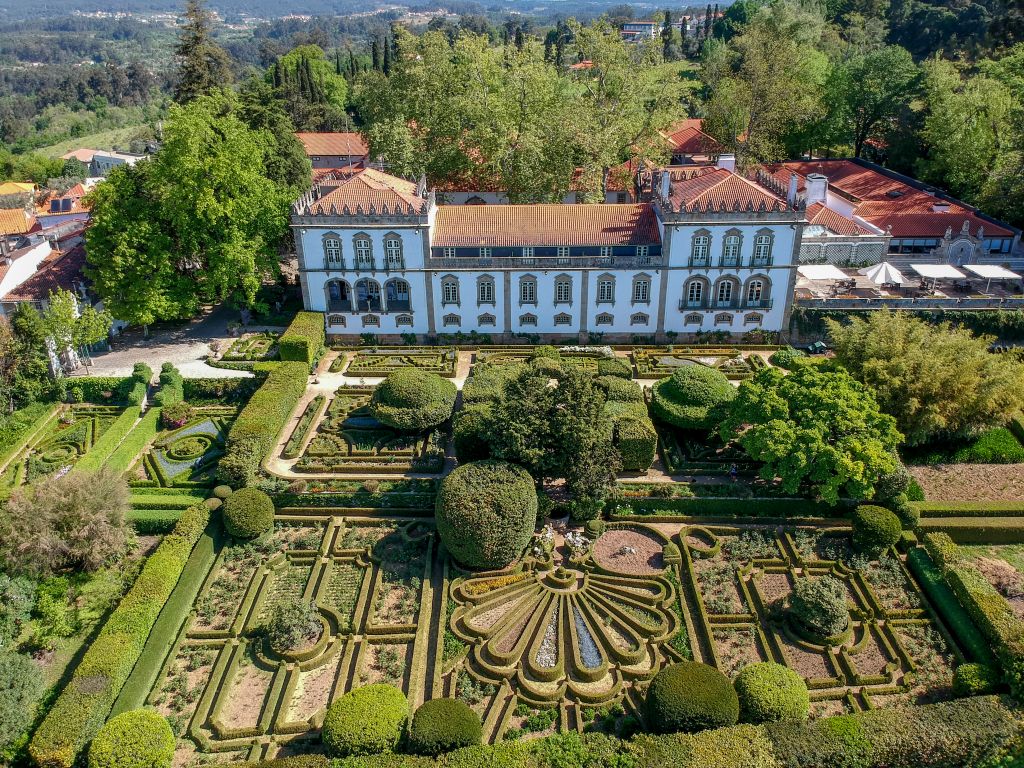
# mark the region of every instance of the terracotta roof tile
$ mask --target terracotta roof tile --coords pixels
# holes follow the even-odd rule
[[[24,209],[20,208],[12,209],[0,209],[0,235],[21,234],[25,234],[32,231],[37,227],[37,223],[34,217],[26,213]]]
[[[543,204],[535,205],[438,206],[431,246],[438,247],[520,247],[524,246],[639,245],[661,243],[655,214],[649,204]]]
[[[853,236],[860,235],[876,234],[867,228],[821,203],[815,203],[807,207],[806,212],[809,224],[823,227],[836,234]]]
[[[304,133],[300,132],[295,135],[303,145],[308,156],[367,156],[368,148],[361,134],[353,132],[338,132]]]
[[[84,247],[77,246],[65,254],[53,250],[40,263],[35,273],[28,279],[0,298],[4,301],[41,301],[47,299],[50,294],[60,289],[74,290],[77,283],[82,281],[82,269],[86,261]]]
[[[716,168],[681,181],[672,183],[670,198],[675,209],[684,204],[688,209],[696,207],[698,210],[719,209],[733,210],[737,208],[744,210],[749,208],[758,209],[763,207],[771,209],[786,202],[783,198],[754,182],[726,169]]]
[[[417,194],[417,184],[371,168],[363,169],[346,179],[332,180],[325,180],[318,186],[322,196],[310,204],[311,215],[331,215],[332,205],[339,213],[346,205],[353,214],[358,206],[364,211],[368,211],[371,205],[379,212],[385,206],[392,211],[398,208],[407,209],[411,206],[418,211],[426,201]]]

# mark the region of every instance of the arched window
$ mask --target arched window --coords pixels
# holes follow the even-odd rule
[[[696,231],[692,238],[691,247],[691,257],[690,266],[697,267],[705,267],[709,265],[709,258],[711,238],[709,230],[704,229]]]
[[[747,313],[744,318],[744,325],[758,325],[762,323],[763,319],[762,314],[758,313]]]
[[[749,307],[758,307],[767,306],[767,297],[766,284],[764,279],[755,278],[749,281],[747,285],[746,298],[746,305]]]
[[[537,326],[537,316],[529,313],[520,316],[519,321],[520,326]]]
[[[715,325],[731,325],[733,322],[734,316],[730,313],[720,313],[715,315]]]
[[[496,326],[496,317],[492,314],[486,313],[478,316],[478,325],[482,327],[483,326]]]
[[[630,320],[631,325],[647,325],[649,322],[649,316],[644,313],[635,313],[631,315]]]
[[[402,240],[398,234],[393,233],[389,233],[385,235],[383,240],[385,253],[386,265],[386,270],[403,270],[405,267],[404,262]]]
[[[355,256],[355,266],[357,270],[374,270],[372,242],[368,235],[362,234],[358,234],[353,239],[353,244]]]
[[[554,304],[572,304],[572,279],[567,275],[559,275],[555,280],[555,293]]]
[[[703,306],[704,296],[704,281],[699,279],[694,279],[687,282],[685,293],[685,303],[687,307],[699,307]]]
[[[732,306],[735,293],[735,281],[729,278],[723,278],[718,283],[716,287],[715,300],[717,307],[728,307]]]
[[[459,315],[452,313],[443,315],[443,325],[447,327],[453,326],[457,326],[461,325],[461,319]]]
[[[385,289],[386,305],[389,311],[407,311],[411,309],[410,296],[410,289],[407,281],[400,279],[391,279],[385,285]]]
[[[607,274],[599,276],[597,283],[597,303],[614,303],[615,295],[615,278]]]
[[[477,282],[478,294],[478,305],[496,304],[495,297],[495,282],[493,277],[489,275],[485,275],[478,278]]]
[[[332,232],[324,235],[322,240],[325,259],[326,268],[344,268],[342,253],[342,243],[340,238],[337,234]]]
[[[380,318],[375,315],[364,315],[362,318],[362,323],[364,327],[371,326],[380,327]]]
[[[758,231],[755,237],[753,260],[752,262],[753,266],[767,266],[771,264],[774,235],[772,231],[768,229],[763,229]]]
[[[349,287],[348,283],[342,280],[329,280],[325,287],[327,295],[327,306],[326,308],[328,312],[337,312],[352,311],[353,309]]]
[[[486,205],[486,201],[478,196],[472,196],[465,201],[465,205],[475,206],[479,206]]]
[[[614,318],[612,314],[608,313],[601,313],[596,316],[596,325],[612,325],[614,322]]]
[[[699,325],[702,323],[703,317],[700,313],[690,313],[685,316],[684,323],[687,325],[695,324]]]
[[[741,243],[741,233],[735,229],[727,231],[723,239],[721,266],[726,267],[737,267],[740,261]]]
[[[564,313],[560,313],[555,315],[554,320],[554,325],[559,326],[564,326],[571,325],[572,321],[571,315]]]
[[[374,312],[381,311],[381,294],[380,285],[374,280],[364,278],[356,282],[355,289],[356,307],[358,311],[369,311]]]
[[[442,305],[460,305],[459,284],[458,278],[452,275],[447,275],[442,278],[441,283]]]
[[[335,326],[344,327],[346,324],[346,320],[344,316],[339,314],[329,314],[327,317],[327,321],[329,326]]]
[[[537,305],[537,279],[531,275],[520,277],[520,305],[532,304]],[[536,324],[536,318],[534,318],[534,324]]]
[[[396,326],[412,326],[414,322],[413,316],[406,314],[399,314],[395,320]]]

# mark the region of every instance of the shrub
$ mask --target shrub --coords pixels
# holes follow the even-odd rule
[[[505,385],[518,377],[526,366],[522,364],[513,364],[499,365],[483,363],[474,366],[471,377],[466,381],[463,387],[463,404],[497,400],[502,395]]]
[[[855,510],[852,516],[853,536],[853,546],[856,551],[875,557],[895,545],[899,539],[902,528],[900,520],[894,513],[883,507],[871,505],[860,505]]]
[[[457,388],[454,383],[432,373],[413,368],[405,368],[393,372],[375,388],[370,407],[372,415],[382,423],[404,432],[420,432],[439,425],[451,416],[457,395]]]
[[[723,416],[722,408],[736,397],[736,390],[719,370],[702,365],[696,364],[680,368],[671,375],[655,384],[652,390],[651,412],[654,417],[666,423],[683,429],[698,430],[709,430],[715,428]]]
[[[643,391],[637,383],[630,380],[611,376],[604,376],[594,379],[595,384],[604,391],[607,401],[614,402],[644,403]]]
[[[783,347],[772,354],[769,358],[769,362],[773,365],[787,370],[793,368],[795,360],[805,357],[807,353],[792,347]]]
[[[668,733],[680,731],[689,732],[732,725],[737,722],[739,715],[739,703],[737,695],[729,678],[715,668],[701,663],[685,661],[664,668],[654,677],[647,691],[644,706],[646,725],[650,731]]]
[[[223,500],[219,498],[215,497],[211,497],[204,500],[204,504],[209,510],[214,511],[220,508],[223,504]]]
[[[218,485],[213,488],[212,493],[214,497],[224,500],[228,498],[233,492],[232,488],[228,485]]]
[[[162,422],[165,428],[176,429],[183,427],[194,415],[194,409],[187,403],[183,400],[180,400],[172,404],[163,406],[161,413]]]
[[[782,720],[804,720],[808,717],[810,701],[806,684],[799,674],[783,665],[771,662],[763,662],[746,665],[733,683],[739,699],[741,718],[744,722],[758,723]]]
[[[959,463],[981,463],[996,464],[1019,463],[1024,462],[1024,446],[1010,430],[1002,426],[985,432],[970,444],[962,447],[953,454],[953,461]]]
[[[797,579],[789,599],[788,615],[796,631],[816,641],[823,641],[841,634],[846,630],[849,624],[849,611],[846,600],[846,590],[842,582],[831,576],[826,575],[818,578],[805,578]]]
[[[234,537],[244,539],[255,538],[273,529],[274,513],[274,503],[267,494],[256,488],[243,488],[229,495],[225,501],[223,511],[223,521],[226,529]]]
[[[913,531],[918,527],[920,520],[920,511],[914,504],[910,502],[905,494],[900,494],[887,503],[888,506],[899,520],[902,528],[906,531]]]
[[[453,439],[455,453],[461,463],[482,460],[488,458],[490,454],[487,438],[487,433],[491,410],[490,404],[486,402],[478,402],[465,405],[456,415],[453,424]]]
[[[278,436],[305,390],[308,378],[308,367],[301,363],[286,362],[278,365],[270,372],[262,386],[256,391],[239,414],[228,433],[225,452],[218,465],[218,475],[222,481],[235,487],[250,485],[255,479],[262,461],[269,453],[276,442]]]
[[[993,693],[999,689],[1001,682],[999,670],[989,665],[977,663],[965,663],[958,666],[955,670],[953,680],[953,691],[955,695],[960,697],[975,696]]]
[[[44,682],[40,668],[29,656],[17,654],[3,648],[0,652],[0,762],[5,749],[22,735],[33,721],[37,705],[44,689]]]
[[[139,382],[147,384],[151,383],[153,376],[153,370],[145,363],[139,362],[134,364],[131,378]]]
[[[278,345],[280,360],[304,363],[308,373],[324,349],[325,333],[324,317],[322,313],[314,312],[298,312],[292,322],[279,340]]]
[[[884,504],[893,500],[902,494],[906,494],[913,478],[901,460],[897,460],[897,465],[893,471],[882,474],[875,483],[875,499]]]
[[[525,470],[509,463],[489,460],[461,465],[442,480],[436,502],[436,525],[442,540],[454,558],[464,565],[474,568],[503,568],[517,559],[529,543],[536,524],[538,503],[533,480]]]
[[[122,713],[114,717],[101,728],[89,747],[88,760],[89,768],[170,768],[175,752],[175,738],[167,719],[153,710],[140,709]]]
[[[410,745],[413,751],[421,754],[435,755],[461,748],[481,744],[482,728],[480,716],[462,701],[453,699],[433,699],[426,702],[417,709],[413,717],[410,735]]]
[[[165,362],[162,367],[159,377],[160,389],[154,399],[157,406],[166,407],[180,403],[184,398],[184,384],[182,375],[172,364]]]
[[[278,653],[301,650],[318,640],[323,629],[316,607],[307,600],[291,601],[275,605],[266,626],[267,638],[271,648]]]
[[[632,369],[628,361],[622,358],[613,357],[611,358],[600,358],[597,362],[597,375],[600,377],[616,377],[624,379],[632,379]]]
[[[322,738],[327,755],[334,757],[345,757],[351,755],[362,755],[393,751],[399,742],[408,717],[408,701],[400,689],[384,684],[372,684],[351,691],[338,699],[328,707],[322,730]]]
[[[641,419],[627,418],[617,419],[614,423],[613,444],[619,453],[622,461],[622,469],[628,471],[646,472],[654,462],[657,446],[657,433],[650,419],[645,417]]]

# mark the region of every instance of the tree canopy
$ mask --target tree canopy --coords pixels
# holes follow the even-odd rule
[[[742,384],[719,431],[723,439],[736,439],[752,459],[763,463],[760,475],[768,481],[778,479],[783,490],[793,494],[806,490],[830,504],[837,504],[841,495],[856,499],[872,498],[879,477],[895,470],[898,460],[894,451],[902,438],[891,416],[882,413],[870,390],[844,372],[824,372],[811,367],[804,367],[788,375],[775,368],[764,369]]]

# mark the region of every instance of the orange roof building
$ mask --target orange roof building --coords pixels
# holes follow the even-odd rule
[[[341,168],[365,163],[368,157],[369,149],[361,134],[354,132],[300,132],[295,134],[302,144],[314,168]]]

